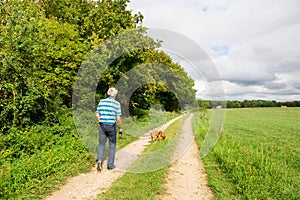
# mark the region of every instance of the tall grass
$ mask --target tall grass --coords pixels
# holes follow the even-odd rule
[[[71,117],[62,117],[60,120],[61,125],[55,125],[51,127],[40,125],[24,130],[12,129],[8,135],[0,134],[0,180],[0,199],[40,199],[53,190],[57,189],[58,185],[66,181],[69,176],[90,170],[92,161],[91,156],[79,140],[74,128]]]
[[[214,149],[204,160],[206,170],[209,175],[209,184],[213,189],[218,199],[300,199],[300,178],[299,174],[300,170],[300,108],[256,108],[254,109],[228,109],[223,133]],[[204,127],[198,131],[197,138],[203,137],[207,128]]]

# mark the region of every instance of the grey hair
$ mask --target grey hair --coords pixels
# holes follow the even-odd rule
[[[107,94],[111,97],[116,97],[117,93],[118,95],[118,90],[116,88],[112,87],[108,89]]]

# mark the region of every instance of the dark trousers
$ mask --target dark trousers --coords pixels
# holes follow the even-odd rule
[[[109,150],[107,167],[110,168],[114,168],[114,164],[116,148],[116,125],[109,125],[101,124],[100,122],[99,133],[99,138],[98,151],[97,160],[98,162],[102,162],[104,161],[104,157],[105,145],[108,138],[109,141]]]

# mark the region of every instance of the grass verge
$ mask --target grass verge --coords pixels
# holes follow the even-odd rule
[[[16,129],[12,130],[7,135],[1,134],[0,147],[0,180],[0,199],[39,199],[43,197],[53,190],[57,189],[59,185],[65,182],[68,177],[83,172],[89,171],[91,168],[92,158],[78,138],[72,123],[72,118],[68,117],[61,118],[61,124],[50,127],[41,125],[36,126],[26,130],[20,130]]]

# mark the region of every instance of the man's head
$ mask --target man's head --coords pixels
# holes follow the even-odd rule
[[[118,90],[116,88],[112,87],[108,89],[107,94],[111,97],[115,98],[117,96]]]

